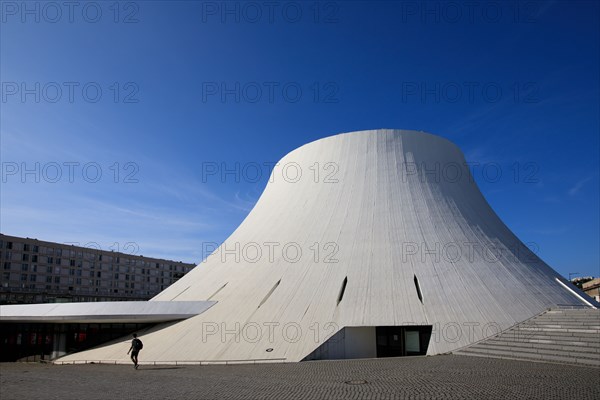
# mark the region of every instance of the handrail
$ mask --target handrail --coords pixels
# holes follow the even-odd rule
[[[556,282],[557,282],[585,304],[594,309],[598,308],[595,306],[576,292],[574,290],[559,279],[555,277]]]

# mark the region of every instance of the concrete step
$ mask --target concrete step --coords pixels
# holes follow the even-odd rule
[[[600,318],[600,313],[596,314],[586,315],[573,316],[575,315],[553,315],[545,314],[535,319],[544,320],[554,320],[567,321],[565,320],[574,321],[598,321]]]
[[[600,330],[600,325],[590,325],[568,324],[564,324],[556,323],[552,324],[548,323],[536,323],[534,324],[527,324],[519,325],[519,329],[559,329],[566,330],[573,329],[577,330],[588,331],[591,333],[598,333]]]
[[[550,320],[535,320],[535,322],[527,325],[557,325],[566,326],[581,327],[585,327],[589,329],[588,327],[595,327],[595,329],[600,329],[600,321],[576,321],[568,320],[570,321]]]
[[[585,321],[580,321],[566,320],[562,321],[558,320],[541,320],[535,319],[519,324],[523,326],[528,325],[557,325],[578,326],[576,327],[583,326],[600,326],[600,321],[591,320],[589,319]]]
[[[600,360],[595,360],[580,358],[576,358],[557,356],[550,356],[539,354],[522,354],[507,352],[472,349],[461,351],[455,354],[469,356],[488,357],[519,360],[526,361],[547,362],[593,366],[600,367]]]
[[[509,331],[503,334],[503,336],[522,337],[529,337],[535,335],[539,336],[556,337],[575,337],[586,338],[593,341],[600,337],[600,333],[590,332],[591,333],[565,330],[557,330],[527,329],[518,329],[520,330]]]
[[[539,360],[543,359],[543,355],[534,353],[516,353],[511,351],[505,350],[495,350],[476,348],[474,348],[467,351],[460,352],[463,354],[475,354],[501,357],[505,358],[520,359]],[[555,361],[573,363],[577,363],[576,359],[574,359],[569,357],[557,356],[556,355],[551,358]]]
[[[551,310],[544,313],[542,316],[562,316],[579,317],[583,316],[592,317],[600,315],[600,310],[593,310],[589,309],[591,310],[571,310],[566,312],[564,311],[555,311]]]
[[[500,337],[514,339],[531,339],[564,340],[575,340],[581,342],[600,343],[600,338],[598,335],[584,334],[573,332],[547,332],[525,331],[519,332],[508,332],[501,336],[495,336],[489,339],[496,339]]]
[[[561,340],[542,338],[538,338],[534,337],[532,338],[519,338],[514,340],[506,339],[497,339],[497,341],[503,342],[508,344],[517,343],[547,344],[551,345],[560,346],[575,346],[588,348],[598,348],[600,347],[597,342],[592,342],[579,340],[575,338],[571,338],[570,340]]]
[[[577,359],[582,358],[596,360],[600,361],[600,353],[594,353],[582,351],[572,352],[574,351],[567,351],[554,348],[555,349],[544,349],[533,347],[526,348],[520,347],[500,345],[496,345],[485,343],[474,347],[474,349],[481,350],[503,351],[513,353],[516,355],[532,354],[551,355]]]
[[[525,324],[522,326],[559,326],[579,328],[590,329],[596,329],[596,330],[600,329],[600,321],[587,321],[583,322],[567,321],[545,320],[544,321],[536,320],[535,323]]]
[[[561,316],[553,315],[543,315],[535,319],[537,320],[546,320],[569,321],[574,321],[578,322],[589,321],[598,321],[600,318],[600,314],[595,315],[583,316],[577,316],[559,315]]]
[[[546,311],[543,315],[568,315],[572,316],[589,315],[596,315],[600,314],[600,310],[596,309],[586,308],[585,309],[577,310],[558,310],[554,309]]]
[[[548,316],[542,316],[534,319],[536,320],[534,321],[550,321],[573,322],[581,323],[590,322],[594,322],[598,323],[600,320],[600,318],[588,317],[572,317],[566,316],[562,317]]]
[[[513,345],[520,344],[532,346],[540,345],[544,345],[561,347],[565,347],[584,348],[588,350],[593,349],[598,349],[600,346],[596,343],[585,342],[573,340],[571,341],[561,341],[542,339],[529,338],[523,339],[515,339],[515,340],[503,338],[501,339],[496,339],[491,342],[496,343],[504,343],[507,345]]]
[[[540,324],[536,325],[526,325],[520,326],[518,330],[531,330],[564,331],[569,332],[588,333],[593,334],[600,335],[600,328],[595,326],[573,325],[549,324]]]
[[[586,352],[600,355],[600,349],[596,346],[592,346],[585,343],[581,344],[569,344],[547,343],[532,341],[520,341],[498,340],[490,340],[482,343],[498,346],[504,346],[522,348],[552,349],[556,349],[561,351],[582,352]]]
[[[600,336],[600,331],[592,329],[583,329],[561,328],[552,328],[528,327],[524,327],[517,330],[516,332],[529,333],[535,333],[552,335],[563,336],[567,333],[567,336],[576,335],[582,335],[582,337],[595,335],[596,337]]]
[[[556,337],[578,337],[584,339],[588,339],[592,341],[596,341],[600,340],[600,332],[593,331],[588,333],[586,330],[572,330],[550,329],[519,328],[511,331],[507,331],[501,334],[502,336],[523,337],[539,336]]]
[[[600,366],[600,358],[571,356],[563,354],[554,354],[540,353],[526,352],[503,349],[479,348],[470,348],[460,352],[460,353],[467,354],[467,353],[471,354],[475,353],[480,355],[497,356],[516,359],[541,360],[545,360],[557,362],[563,362],[575,364],[583,363]]]

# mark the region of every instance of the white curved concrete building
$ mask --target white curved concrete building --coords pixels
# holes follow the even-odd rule
[[[162,323],[140,334],[145,344],[140,360],[146,362],[297,361],[314,358],[342,358],[413,354],[438,354],[460,348],[536,315],[555,305],[598,306],[530,251],[499,219],[476,187],[461,151],[446,139],[421,132],[394,130],[378,130],[340,134],[307,144],[286,155],[274,169],[269,183],[252,211],[234,233],[200,265],[150,301],[212,301],[217,303],[198,315],[182,321]],[[108,345],[64,357],[58,361],[106,361],[127,362],[128,337]]]

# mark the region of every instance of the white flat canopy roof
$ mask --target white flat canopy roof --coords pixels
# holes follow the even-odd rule
[[[208,309],[216,303],[215,301],[125,301],[123,302],[90,302],[6,305],[0,306],[0,322],[27,322],[50,323],[154,323],[186,319],[200,314]]]

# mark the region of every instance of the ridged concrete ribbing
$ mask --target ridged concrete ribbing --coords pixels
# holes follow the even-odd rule
[[[513,359],[590,365],[600,367],[600,310],[586,309],[551,309],[496,336],[455,352],[457,354],[475,356]]]
[[[434,331],[426,353],[431,355],[453,351],[495,333],[494,327],[502,331],[557,304],[582,305],[582,291],[566,289],[558,281],[571,285],[523,244],[502,222],[479,192],[461,150],[446,139],[421,132],[393,130],[373,130],[336,135],[304,145],[281,159],[253,210],[221,247],[183,278],[155,297],[152,301],[217,301],[207,312],[181,322],[159,325],[142,334],[145,346],[142,359],[148,362],[254,360],[300,361],[344,327],[431,325]],[[128,337],[119,342],[68,356],[61,361],[105,360],[127,363]]]

